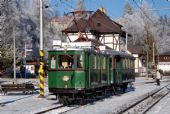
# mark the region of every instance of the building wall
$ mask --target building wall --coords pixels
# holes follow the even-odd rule
[[[70,37],[71,42],[75,41],[77,38],[78,40],[79,34],[77,33],[68,33],[69,39]],[[85,38],[86,36],[86,35],[87,35],[89,39],[95,39],[95,35],[94,37],[91,33],[86,33],[86,34],[85,36],[85,33],[81,33]],[[68,37],[66,41],[69,42],[69,41]]]
[[[159,61],[157,67],[157,69],[160,69],[164,71],[170,71],[170,55],[168,54],[164,54],[166,55],[159,55]],[[156,61],[158,57],[156,55]]]
[[[159,62],[159,63],[157,67],[157,68],[162,70],[165,71],[170,71],[170,62]]]
[[[138,54],[132,54],[135,58],[135,73],[139,73],[140,75],[144,75],[143,74],[145,71],[145,69],[142,65],[142,61],[140,59]]]
[[[104,44],[109,47],[113,49],[113,50],[120,51],[122,50],[122,49],[119,48],[123,47],[123,48],[126,46],[121,46],[120,41],[121,39],[119,35],[117,34],[108,34],[106,35],[101,35],[101,37],[99,38],[102,44]],[[71,42],[76,41],[74,40],[78,39],[78,35],[79,37],[78,33],[68,33],[69,39],[70,37]],[[83,33],[82,34],[85,38],[86,36],[87,34],[88,39],[95,39],[95,36],[90,33],[86,33],[86,35]],[[68,37],[66,41],[69,42],[69,41]],[[124,50],[125,50],[124,48],[123,51]]]
[[[119,48],[122,47],[120,43],[120,41],[121,39],[119,34],[108,34],[106,35],[102,35],[100,38],[101,43],[105,44],[106,45],[114,50],[119,51],[123,50]]]

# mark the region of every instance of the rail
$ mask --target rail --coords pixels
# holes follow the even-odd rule
[[[168,84],[165,86],[160,88],[153,91],[152,92],[145,95],[134,102],[130,104],[123,106],[120,108],[119,106],[118,110],[111,112],[111,114],[145,114],[147,112],[155,105],[163,98],[169,93],[170,93],[170,84]]]

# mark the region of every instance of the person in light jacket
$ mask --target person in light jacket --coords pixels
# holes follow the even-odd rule
[[[161,75],[158,69],[157,72],[156,80],[158,87],[160,85],[160,81]]]

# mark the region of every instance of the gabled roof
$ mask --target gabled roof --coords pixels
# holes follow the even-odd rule
[[[64,30],[63,31],[63,32],[70,33],[76,33],[80,31],[81,32],[87,32],[89,31],[94,33],[98,33],[101,34],[99,33],[105,34],[112,33],[110,34],[115,33],[120,34],[122,33],[121,26],[121,25],[111,20],[106,14],[99,10],[98,9],[95,13],[90,16],[89,17],[88,19],[84,19],[82,18],[78,20],[72,22],[74,23],[69,27]]]
[[[131,46],[127,48],[129,49],[128,50],[133,54],[143,54],[143,50],[142,46]]]
[[[51,22],[64,23],[68,23],[68,21],[73,17],[69,16],[59,16],[57,17],[53,17],[51,20]]]
[[[168,52],[161,53],[158,55],[170,55],[170,51],[166,51]]]

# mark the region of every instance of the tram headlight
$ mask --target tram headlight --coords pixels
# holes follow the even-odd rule
[[[70,80],[70,76],[63,76],[62,79],[63,81],[67,81]]]

